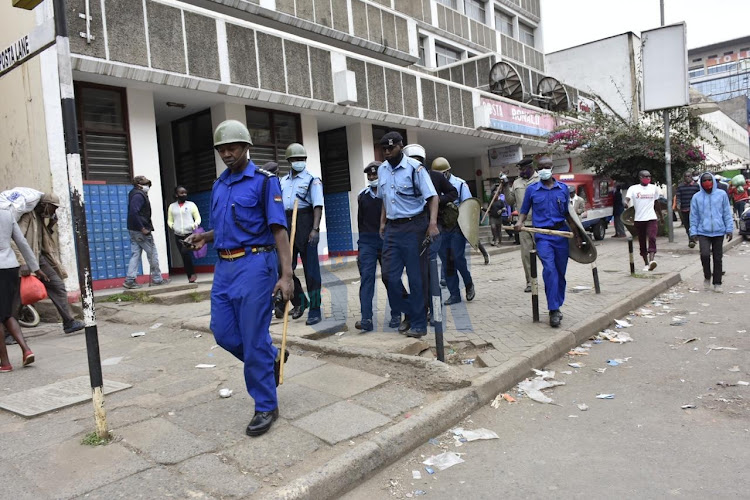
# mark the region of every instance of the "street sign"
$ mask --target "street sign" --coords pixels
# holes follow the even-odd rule
[[[48,19],[43,24],[39,25],[31,32],[19,38],[0,51],[0,77],[30,59],[55,43],[55,36],[54,19]]]

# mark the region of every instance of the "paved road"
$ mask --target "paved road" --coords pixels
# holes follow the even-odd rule
[[[557,405],[543,405],[521,397],[516,404],[503,403],[498,410],[487,405],[461,424],[466,429],[485,428],[495,431],[501,439],[471,442],[456,448],[449,432],[437,437],[443,448],[427,443],[345,496],[348,500],[421,497],[438,499],[469,498],[709,498],[747,498],[750,456],[750,386],[722,387],[717,382],[750,381],[750,317],[747,312],[750,292],[750,245],[744,244],[730,251],[726,257],[725,294],[702,291],[702,273],[691,276],[662,296],[663,300],[643,307],[652,311],[651,318],[635,315],[626,331],[636,340],[622,345],[607,342],[592,346],[588,356],[563,357],[549,366],[566,385],[545,391]],[[443,449],[460,453],[465,462],[429,476],[421,462],[427,457],[441,453]],[[618,366],[607,366],[607,359],[630,359]],[[614,393],[614,400],[595,399],[599,393]],[[713,350],[707,354],[710,345],[734,348],[738,350]],[[571,361],[585,364],[580,370],[568,367]],[[412,479],[412,470],[420,470],[421,480]],[[588,405],[587,412],[577,409],[580,403]],[[606,368],[606,373],[596,373],[596,368]],[[696,409],[680,409],[692,403]]]

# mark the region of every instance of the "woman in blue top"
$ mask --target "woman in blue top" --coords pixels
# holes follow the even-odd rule
[[[718,188],[715,179],[711,173],[706,172],[700,176],[700,191],[693,196],[690,205],[690,229],[689,233],[691,238],[698,238],[700,250],[700,256],[704,273],[704,289],[709,290],[713,281],[714,292],[721,293],[722,273],[723,239],[726,234],[727,241],[731,241],[733,234],[733,222],[731,210],[726,192]],[[712,276],[710,263],[711,255],[713,255],[714,267]]]

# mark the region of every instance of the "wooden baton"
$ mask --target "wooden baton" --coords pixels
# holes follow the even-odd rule
[[[281,346],[280,361],[279,385],[283,385],[284,373],[286,342],[288,326],[289,314],[291,302],[287,301],[285,305],[283,320],[283,326]],[[294,249],[293,251],[296,231],[296,223],[298,207],[298,200],[295,199],[293,208],[292,219],[292,223],[290,237],[291,256],[294,257]]]

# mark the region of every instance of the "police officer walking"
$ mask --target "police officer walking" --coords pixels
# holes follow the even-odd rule
[[[386,161],[378,168],[378,195],[383,201],[379,233],[384,237],[383,256],[383,267],[388,276],[388,296],[393,314],[408,313],[411,323],[399,330],[414,338],[426,335],[426,315],[423,284],[428,274],[427,260],[419,256],[426,250],[423,243],[439,234],[437,223],[438,198],[426,169],[416,161],[403,154],[403,140],[399,132],[387,132],[380,141]],[[398,284],[405,266],[409,282],[409,295],[408,302],[402,299]],[[389,325],[392,329],[399,326],[393,317]]]
[[[527,158],[517,164],[519,171],[519,177],[515,179],[508,192],[506,192],[506,202],[514,206],[516,211],[523,202],[527,188],[531,185],[538,182],[539,178],[538,174],[534,171],[532,159]],[[529,232],[517,232],[521,246],[521,257],[526,280],[526,285],[524,292],[531,293],[530,253],[534,246],[534,240]],[[528,225],[532,225],[532,214],[530,210],[528,213]]]
[[[190,235],[185,241],[197,250],[212,240],[219,256],[211,292],[211,329],[218,344],[243,362],[246,387],[255,404],[255,412],[245,432],[250,436],[259,436],[268,431],[279,414],[276,390],[281,362],[278,349],[273,346],[269,330],[273,296],[280,291],[284,301],[291,299],[293,288],[289,242],[280,186],[277,178],[268,172],[258,168],[248,158],[248,151],[252,143],[248,129],[239,121],[227,120],[218,125],[214,134],[214,145],[227,168],[214,183],[211,204],[212,231]]]
[[[281,179],[281,185],[284,208],[286,212],[287,228],[291,231],[291,219],[295,200],[299,201],[298,206],[295,241],[293,243],[292,270],[296,269],[298,255],[301,257],[309,301],[305,295],[298,277],[293,276],[294,288],[292,318],[296,319],[302,316],[306,307],[310,308],[306,324],[314,325],[322,321],[321,304],[321,275],[318,257],[318,245],[320,237],[320,222],[324,203],[322,183],[321,179],[313,176],[306,168],[307,152],[302,144],[292,143],[287,147],[285,156],[291,167],[290,173]]]
[[[459,286],[458,273],[462,276],[466,289],[466,298],[468,302],[475,298],[475,290],[465,255],[466,239],[457,223],[452,227],[445,227],[441,237],[442,239],[440,250],[440,254],[443,270],[450,296],[443,304],[448,305],[462,302]],[[449,161],[442,157],[438,157],[432,163],[432,170],[441,173],[458,191],[457,205],[472,197],[469,187],[464,180],[451,174]]]
[[[546,229],[559,230],[563,229],[566,222],[570,230],[574,233],[578,248],[582,246],[582,237],[570,212],[568,187],[552,177],[551,162],[540,162],[538,173],[540,181],[529,186],[526,191],[515,230],[524,234],[521,230],[530,212],[534,210],[533,227]],[[543,277],[551,327],[558,328],[564,316],[560,310],[564,302],[566,283],[565,275],[569,256],[569,243],[564,237],[537,233],[534,238],[538,255],[543,265]]]
[[[388,287],[388,275],[383,269],[382,257],[383,241],[379,234],[380,220],[383,202],[377,195],[378,187],[378,168],[381,162],[372,162],[365,167],[364,171],[367,176],[367,187],[358,194],[358,257],[357,261],[360,274],[360,290],[361,320],[356,322],[355,327],[365,332],[374,330],[373,315],[373,303],[375,284],[376,266],[379,261],[381,268],[381,277],[387,291]],[[397,325],[401,322],[400,315],[391,309],[392,317],[391,322]],[[408,295],[400,279],[402,298],[407,299]]]

